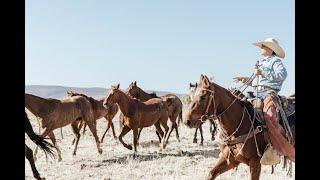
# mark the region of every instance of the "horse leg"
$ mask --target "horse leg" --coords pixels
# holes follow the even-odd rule
[[[85,121],[84,123],[83,136],[85,134],[87,123]],[[80,129],[79,128],[79,130],[80,130]]]
[[[199,127],[201,138],[201,142],[200,144],[202,147],[204,139],[203,136],[202,126]]]
[[[274,165],[272,165],[271,168],[271,174],[275,173],[274,172]]]
[[[42,138],[43,136],[43,138],[47,136],[52,130],[52,129],[47,127],[41,135]],[[34,161],[38,160],[37,159],[38,147],[37,145],[34,151],[34,156],[33,154],[34,158]],[[55,138],[54,140],[50,138],[52,142],[55,142]]]
[[[75,147],[74,145],[73,156],[77,155],[76,154],[77,148],[80,137],[80,129],[78,128],[78,124],[74,123],[71,124],[71,125],[73,133],[74,133]]]
[[[159,139],[159,145],[161,142],[161,138],[163,137],[164,133],[161,128],[160,125],[159,121],[158,123],[157,121],[154,125],[156,129],[156,133]]]
[[[260,161],[255,159],[256,160],[252,160],[249,162],[250,172],[250,179],[253,180],[259,180],[261,171],[261,166]]]
[[[161,143],[161,139],[160,135],[158,131],[156,131],[156,134],[159,140],[159,143]]]
[[[96,146],[99,154],[102,154],[102,149],[100,147],[100,143],[99,139],[97,135],[96,125],[96,121],[93,119],[89,120],[87,120],[86,123],[88,126],[94,137],[96,142]]]
[[[32,150],[26,145],[25,146],[25,155],[29,162],[32,169],[33,174],[35,179],[41,180],[42,178],[40,176],[38,171],[37,170],[34,162]]]
[[[167,124],[167,117],[166,119],[162,119],[158,120],[160,121],[160,123],[164,129],[165,130],[164,134],[162,138],[161,145],[162,149],[165,149],[166,145],[166,143],[169,137],[168,138],[169,133],[167,132],[169,132],[169,128]]]
[[[139,140],[141,132],[143,128],[139,128],[138,135],[137,136],[138,140]]]
[[[61,139],[64,139],[62,130],[62,126],[60,129]]]
[[[54,133],[51,131],[48,135],[51,140],[53,144],[56,148],[58,155],[58,161],[59,163],[62,159],[61,154],[61,152],[57,144],[57,143]]]
[[[168,143],[168,139],[169,139],[172,132],[176,125],[175,122],[169,121],[170,124],[169,125],[168,136],[167,134],[168,137],[166,139],[166,145]]]
[[[128,126],[124,125],[121,132],[119,136],[119,140],[123,145],[125,147],[130,150],[132,150],[132,146],[131,145],[127,145],[123,140],[122,137],[125,135],[131,130]]]
[[[210,121],[211,122],[211,126],[209,127],[213,126],[213,131],[211,133],[211,140],[214,141],[215,139],[215,134],[217,129],[215,123]]]
[[[199,128],[196,128],[194,136],[193,143],[197,143],[197,132]],[[201,125],[200,124],[200,126],[201,126]]]
[[[105,136],[107,132],[111,126],[111,122],[109,121],[107,121],[107,127],[100,141],[102,143]]]
[[[115,131],[113,122],[112,121],[111,119],[110,124],[111,122],[111,127],[114,139],[116,140],[117,138]]]
[[[134,153],[138,152],[137,151],[137,147],[136,149],[137,146],[138,138],[138,128],[134,128],[133,131],[133,139],[134,149]]]
[[[239,164],[239,162],[235,161],[233,157],[231,155],[229,158],[229,163],[227,162],[227,158],[225,156],[221,156],[220,158],[214,167],[210,170],[209,174],[206,179],[209,180],[213,180],[219,175],[225,172],[238,166]]]

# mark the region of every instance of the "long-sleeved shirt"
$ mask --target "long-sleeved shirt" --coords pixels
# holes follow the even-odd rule
[[[277,94],[281,89],[282,85],[287,76],[287,72],[282,62],[277,56],[273,55],[265,58],[261,61],[259,69],[263,70],[262,71],[262,75],[259,75],[259,79],[258,86],[259,84],[258,91],[258,96],[260,99],[264,99],[267,91],[270,90],[274,90]],[[252,83],[253,82],[249,83],[252,84]]]

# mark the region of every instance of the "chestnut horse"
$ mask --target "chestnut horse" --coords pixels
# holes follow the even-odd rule
[[[265,149],[267,144],[262,133],[262,123],[261,123],[255,119],[259,116],[255,116],[252,105],[243,101],[239,98],[237,98],[228,90],[214,83],[211,83],[207,76],[201,74],[197,96],[191,103],[187,110],[184,123],[189,127],[194,127],[203,122],[207,117],[213,117],[218,120],[218,125],[221,130],[220,138],[224,140],[225,143],[220,146],[221,152],[220,159],[210,172],[207,179],[214,179],[219,175],[233,168],[237,167],[240,163],[244,163],[250,167],[250,178],[253,180],[259,179],[261,171],[261,166],[260,162],[261,156]]]
[[[96,130],[96,123],[93,116],[93,112],[91,104],[86,98],[79,96],[71,97],[61,100],[54,99],[50,98],[44,98],[29,94],[25,93],[25,104],[26,108],[36,116],[41,125],[45,129],[41,136],[44,137],[49,136],[52,142],[56,148],[58,152],[58,161],[62,160],[61,156],[61,152],[57,145],[53,130],[66,126],[70,124],[72,128],[76,141],[74,148],[73,155],[76,155],[76,152],[80,136],[78,127],[78,123],[82,120],[87,123],[95,139],[98,152],[101,154],[102,152]],[[35,153],[35,158],[37,153],[37,147]]]
[[[100,141],[102,143],[105,136],[110,127],[111,127],[113,135],[113,136],[115,139],[117,138],[115,133],[114,126],[114,125],[112,121],[115,115],[117,114],[118,110],[118,106],[115,104],[111,106],[107,111],[107,109],[103,107],[103,102],[105,98],[100,98],[102,99],[97,100],[93,98],[80,93],[76,93],[71,91],[67,91],[67,95],[70,97],[76,96],[80,96],[84,97],[92,104],[93,112],[94,119],[97,120],[103,117],[107,120],[107,126],[105,131]],[[79,131],[81,129],[82,123],[80,123]],[[85,123],[84,130],[85,131],[86,124]],[[73,141],[74,142],[75,138]]]
[[[200,145],[203,145],[204,138],[203,137],[202,122],[198,127],[194,127],[196,128],[193,140],[193,143],[197,143],[197,133],[199,129],[200,132],[201,140]],[[217,130],[215,122],[211,119],[209,119],[210,125],[211,140],[214,141],[215,139],[215,135]],[[198,87],[198,83],[193,84],[191,83],[190,82],[189,87],[191,91],[189,97],[190,95],[191,102],[194,99],[197,87]]]
[[[123,142],[122,137],[127,134],[131,130],[133,130],[133,136],[134,152],[138,152],[136,148],[138,140],[138,128],[142,128],[147,127],[154,125],[157,131],[160,135],[162,139],[161,148],[165,148],[165,144],[169,128],[168,128],[167,124],[168,116],[168,112],[166,103],[159,98],[153,98],[145,102],[135,99],[131,98],[119,89],[119,84],[115,86],[112,86],[103,104],[108,110],[112,104],[117,103],[120,109],[123,114],[122,121],[123,126],[122,131],[119,136],[119,140],[124,146],[130,150],[132,150],[132,146],[127,144]],[[164,134],[160,126],[160,125],[165,129]]]
[[[176,95],[169,93],[159,97],[154,93],[150,94],[144,91],[139,87],[137,86],[136,81],[135,81],[130,84],[130,85],[127,91],[127,94],[132,97],[136,98],[144,102],[150,100],[148,99],[157,98],[161,98],[162,100],[167,102],[168,106],[168,113],[170,121],[169,132],[168,136],[170,137],[171,132],[172,134],[173,129],[175,129],[176,133],[176,137],[178,141],[179,142],[180,142],[178,130],[178,126],[180,122],[181,120],[182,122],[182,103],[181,101]],[[139,131],[138,136],[138,140],[142,129],[142,127]]]
[[[54,152],[51,150],[55,147],[53,145],[48,142],[44,140],[44,138],[34,133],[32,126],[30,123],[30,121],[26,113],[25,114],[25,132],[32,141],[44,151],[46,155],[48,154],[53,157],[54,157]],[[25,156],[28,160],[31,166],[32,171],[34,176],[37,180],[42,180],[46,178],[41,178],[39,173],[37,169],[36,168],[33,156],[32,150],[26,145],[25,146]]]

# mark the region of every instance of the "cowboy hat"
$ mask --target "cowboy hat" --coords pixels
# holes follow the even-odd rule
[[[252,44],[255,45],[261,48],[262,46],[263,45],[269,48],[274,51],[274,52],[278,57],[283,58],[285,57],[285,53],[283,49],[274,38],[267,38],[267,39],[263,41],[259,41],[255,43]]]

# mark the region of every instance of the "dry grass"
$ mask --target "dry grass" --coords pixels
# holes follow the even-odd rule
[[[153,127],[145,128],[142,132],[138,149],[137,158],[132,157],[133,152],[124,148],[120,142],[112,138],[110,130],[102,143],[103,154],[99,155],[97,151],[94,139],[88,128],[85,135],[81,136],[78,147],[77,155],[73,157],[71,143],[73,136],[70,126],[63,127],[64,139],[61,139],[60,130],[55,130],[55,134],[58,140],[58,144],[62,152],[63,161],[60,161],[48,159],[48,163],[43,152],[39,151],[36,165],[41,176],[49,180],[53,180],[66,179],[70,180],[89,179],[106,180],[110,179],[114,180],[133,179],[160,180],[181,179],[186,180],[205,179],[209,171],[218,160],[219,150],[218,145],[210,140],[209,125],[205,123],[204,128],[204,146],[192,143],[194,131],[194,129],[189,129],[180,124],[179,130],[181,142],[179,144],[175,137],[175,132],[172,132],[167,148],[163,151],[159,153],[158,140]],[[261,179],[265,180],[274,179],[294,179],[294,172],[292,177],[288,177],[279,164],[275,169],[275,173],[271,174],[271,167],[267,166],[262,167]],[[248,179],[249,171],[246,165],[241,164],[237,170],[231,170],[219,176],[217,179]],[[26,158],[25,165],[25,179],[33,179],[32,172],[29,163]],[[106,122],[102,119],[97,122],[98,135],[100,138],[104,131]],[[132,145],[132,131],[125,136],[124,141]],[[34,130],[38,131],[38,125],[33,116],[29,114]],[[117,115],[114,120],[117,135],[119,134],[118,117]],[[26,137],[26,142],[33,150],[36,146]],[[198,142],[200,142],[200,135],[198,135]]]

